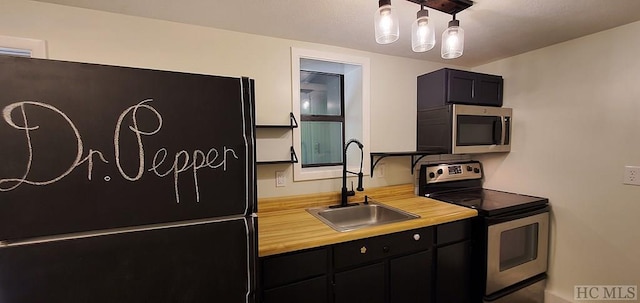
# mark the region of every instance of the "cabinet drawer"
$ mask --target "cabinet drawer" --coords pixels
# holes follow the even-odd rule
[[[335,268],[343,268],[349,266],[360,264],[384,258],[408,253],[428,249],[433,245],[434,230],[432,226],[424,228],[364,239],[338,244],[333,247],[334,251],[334,262]]]
[[[462,220],[439,225],[436,228],[436,245],[443,245],[449,243],[458,242],[467,239],[471,237],[471,220]]]
[[[290,283],[327,273],[328,263],[328,250],[325,246],[324,248],[310,250],[268,257],[262,259],[262,275],[264,288],[267,289],[277,286]]]

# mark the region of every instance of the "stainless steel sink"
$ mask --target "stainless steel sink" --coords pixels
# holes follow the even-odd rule
[[[306,210],[321,221],[337,231],[344,232],[372,226],[376,226],[418,218],[419,216],[388,206],[376,203],[369,202],[368,204],[361,204],[350,206],[335,208],[326,207],[310,208]]]

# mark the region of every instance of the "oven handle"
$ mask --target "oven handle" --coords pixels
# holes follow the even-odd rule
[[[487,225],[493,225],[506,222],[515,220],[543,213],[550,211],[550,205],[545,205],[544,207],[538,208],[531,210],[526,210],[526,211],[511,215],[503,216],[490,217],[486,218]]]

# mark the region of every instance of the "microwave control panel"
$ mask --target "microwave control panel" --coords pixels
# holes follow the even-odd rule
[[[425,178],[426,183],[432,183],[456,181],[462,180],[481,179],[482,177],[482,168],[480,162],[467,162],[463,163],[441,164],[422,165],[421,169],[421,178]]]

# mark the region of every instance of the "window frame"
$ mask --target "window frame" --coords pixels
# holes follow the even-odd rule
[[[349,82],[344,86],[345,94],[345,109],[343,113],[345,117],[344,137],[345,141],[352,138],[360,140],[363,144],[363,175],[370,175],[370,59],[365,57],[291,47],[292,102],[292,108],[294,115],[300,117],[300,67],[302,59],[316,60],[345,65],[350,69],[345,76],[345,82]],[[301,161],[293,164],[293,178],[294,182],[338,178],[342,178],[342,165],[318,167],[302,167]],[[351,148],[347,156],[348,170],[355,171],[359,170],[360,162],[360,151],[356,148]],[[301,150],[301,135],[300,128],[294,128],[293,133],[293,142],[295,150]],[[350,97],[353,93],[358,95],[358,103],[349,104]],[[351,80],[346,78],[349,73],[351,78],[357,78],[354,85],[350,87]],[[354,114],[358,117],[353,118]]]
[[[48,57],[46,43],[46,41],[42,40],[26,38],[19,37],[15,37],[0,35],[0,47],[21,50],[26,50],[30,51],[30,57],[33,58],[47,59]]]

